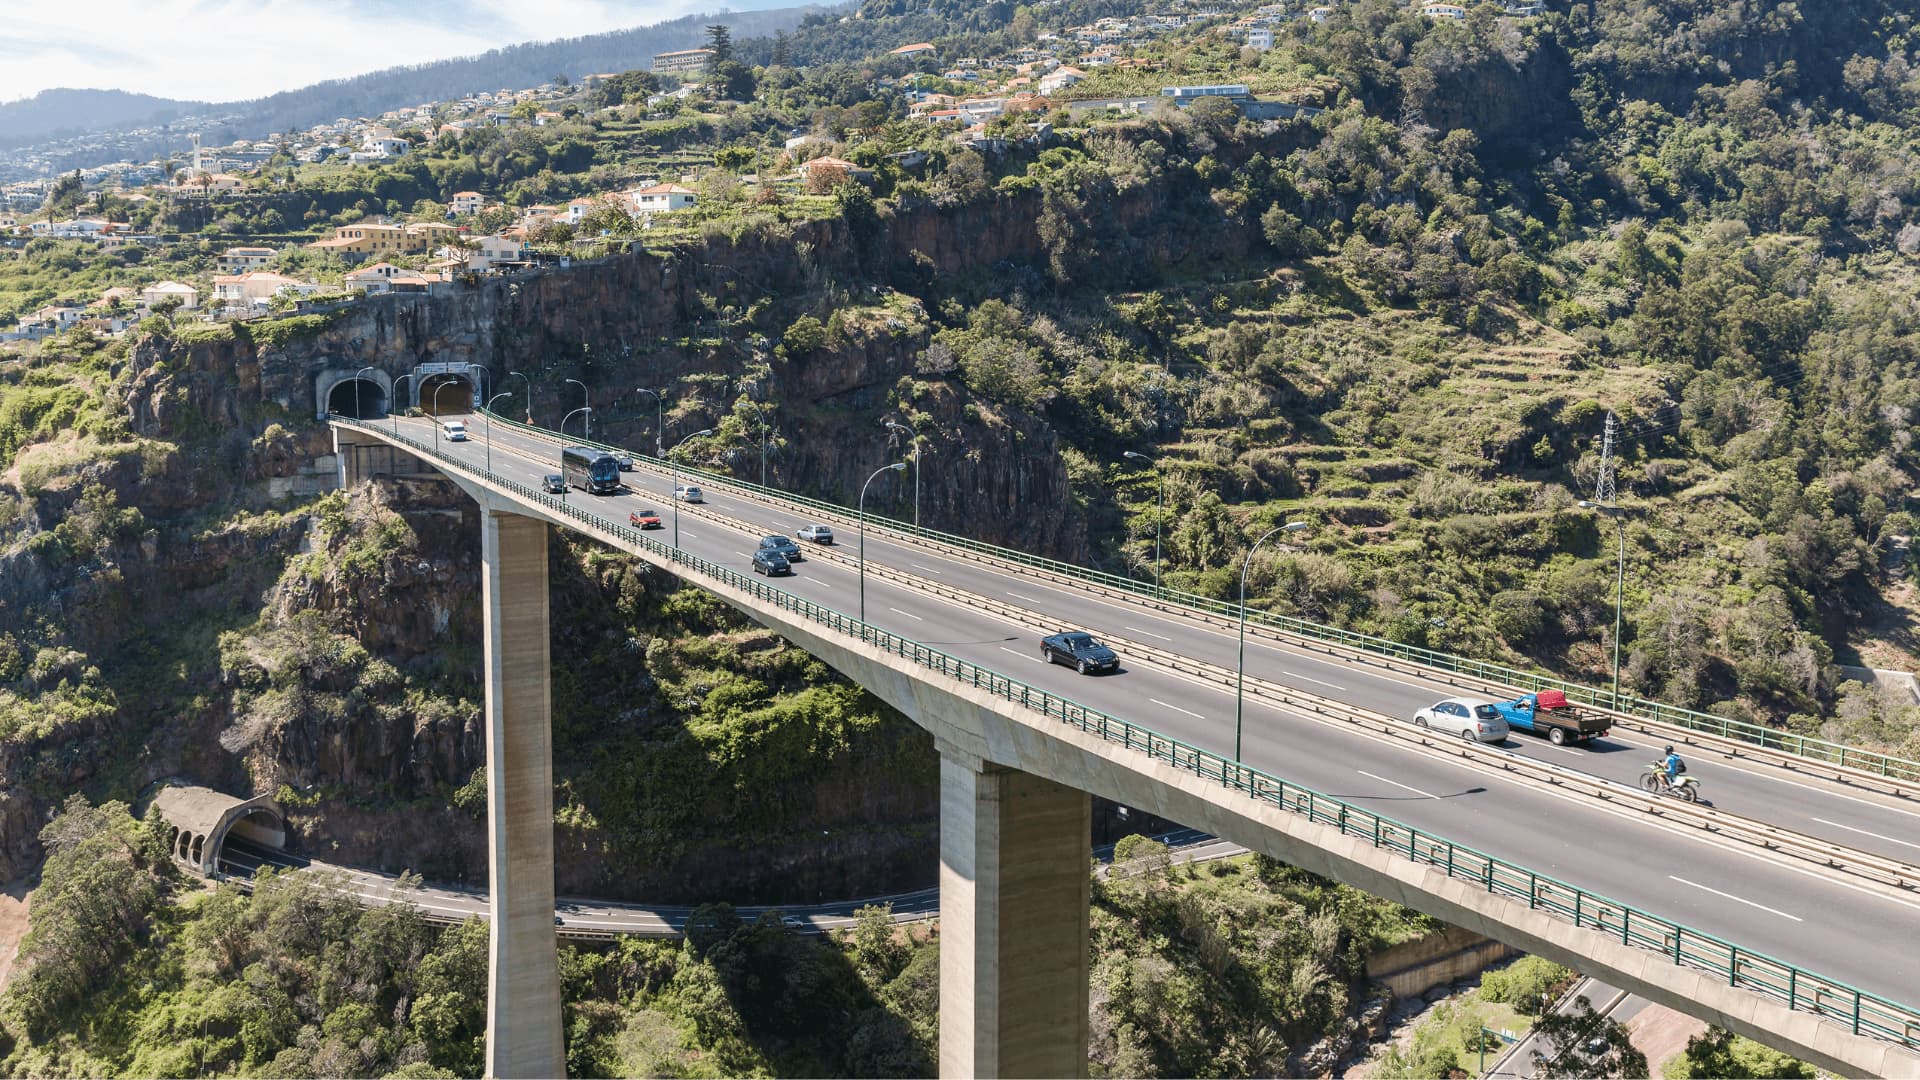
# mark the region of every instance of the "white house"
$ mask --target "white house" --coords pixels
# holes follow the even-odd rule
[[[1269,26],[1258,26],[1247,29],[1247,47],[1262,51],[1270,50],[1274,44],[1274,29]]]
[[[1062,66],[1041,78],[1038,83],[1038,89],[1043,94],[1055,93],[1086,79],[1086,72],[1071,66]]]
[[[193,286],[183,283],[169,280],[156,283],[143,288],[140,295],[143,301],[151,307],[170,300],[179,299],[181,309],[192,309],[198,306],[198,290]]]
[[[1464,20],[1467,14],[1466,9],[1460,5],[1448,3],[1426,3],[1422,9],[1423,14],[1431,18],[1445,18],[1457,20]]]
[[[1332,6],[1323,5],[1312,8],[1308,13],[1310,20],[1317,23],[1324,22],[1334,14],[1335,10]]]
[[[411,145],[407,140],[390,136],[380,137],[370,136],[364,141],[363,152],[375,158],[389,158],[403,156],[410,151]]]
[[[450,208],[455,215],[470,215],[479,213],[484,208],[485,198],[483,194],[475,191],[464,191],[454,193],[450,200]]]
[[[366,292],[370,295],[399,291],[425,291],[429,286],[431,279],[421,272],[382,262],[343,275],[344,284],[349,290]]]
[[[476,238],[472,249],[453,247],[442,248],[441,257],[458,268],[476,272],[489,270],[501,264],[519,263],[525,259],[525,245],[521,241],[498,235],[490,235]]]
[[[693,208],[697,203],[697,193],[691,189],[673,183],[663,183],[625,193],[636,214],[651,214]]]
[[[274,272],[264,271],[253,271],[236,275],[217,276],[213,280],[215,299],[223,303],[250,307],[265,303],[282,292],[292,292],[302,296],[309,295],[317,289],[317,285]]]
[[[277,253],[272,247],[237,246],[228,248],[218,257],[217,262],[220,269],[229,273],[241,273],[261,267],[274,259]]]

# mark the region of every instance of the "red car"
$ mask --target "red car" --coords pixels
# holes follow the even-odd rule
[[[629,521],[631,526],[641,529],[657,529],[662,527],[661,519],[656,511],[648,509],[630,512]]]

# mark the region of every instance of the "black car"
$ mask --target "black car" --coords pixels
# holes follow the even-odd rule
[[[548,474],[543,477],[542,487],[545,492],[551,494],[565,494],[567,490],[567,485],[563,475],[559,474]]]
[[[798,544],[793,540],[783,535],[769,535],[762,538],[759,542],[759,549],[763,551],[777,551],[781,554],[790,562],[803,561],[804,556]]]
[[[1051,663],[1069,664],[1083,674],[1099,671],[1117,671],[1119,663],[1118,654],[1085,632],[1062,632],[1043,638],[1041,644],[1042,658]]]
[[[753,553],[751,561],[755,572],[771,576],[791,575],[792,571],[790,561],[778,550],[763,548]]]

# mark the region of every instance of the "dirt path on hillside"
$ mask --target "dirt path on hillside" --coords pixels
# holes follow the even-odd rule
[[[13,972],[20,943],[26,932],[28,924],[28,886],[23,879],[11,882],[0,889],[0,991],[4,990]]]

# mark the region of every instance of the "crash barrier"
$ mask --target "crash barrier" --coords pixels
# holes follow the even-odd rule
[[[1387,818],[921,644],[650,537],[641,532],[377,426],[336,416],[334,424],[379,435],[454,470],[477,478],[549,514],[579,522],[588,529],[745,594],[816,625],[1102,739],[1371,844],[1463,882],[1670,958],[1675,965],[1708,972],[1732,986],[1757,992],[1793,1008],[1846,1024],[1854,1035],[1868,1035],[1920,1051],[1920,1012],[1886,999]]]

